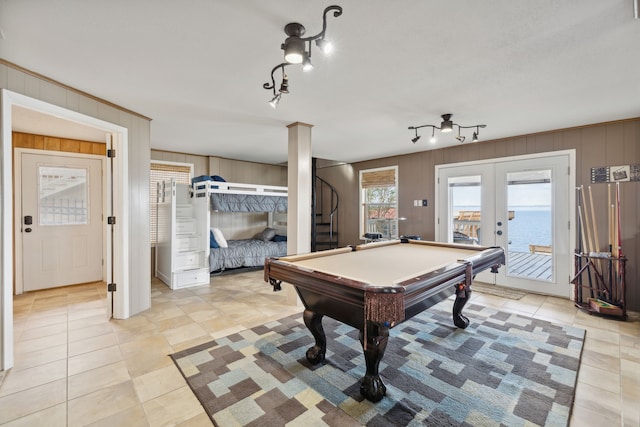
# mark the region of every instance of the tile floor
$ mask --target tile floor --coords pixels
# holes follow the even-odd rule
[[[14,303],[15,367],[0,377],[0,426],[166,426],[211,426],[210,421],[168,356],[172,353],[263,322],[299,312],[300,308],[288,306],[284,292],[274,293],[262,279],[262,271],[212,277],[210,285],[173,292],[155,278],[152,284],[152,309],[126,320],[106,320],[103,284],[84,285],[29,293],[16,297]],[[472,297],[476,303],[560,323],[570,324],[587,330],[571,422],[571,426],[640,426],[640,315],[633,313],[627,322],[609,320],[580,312],[567,300],[530,294],[517,301],[475,292]]]

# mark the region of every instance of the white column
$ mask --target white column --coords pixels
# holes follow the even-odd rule
[[[311,249],[311,190],[312,168],[311,131],[312,125],[297,122],[288,125],[288,183],[287,248],[288,254],[310,253]]]

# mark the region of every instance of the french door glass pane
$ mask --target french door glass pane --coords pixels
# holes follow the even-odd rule
[[[88,198],[87,169],[66,167],[47,167],[39,166],[38,171],[39,195],[39,225],[44,226],[76,225],[81,224],[88,224]]]
[[[552,281],[552,203],[551,170],[528,171],[507,173],[508,221],[508,248],[507,275],[536,280],[547,281]]]
[[[468,244],[481,244],[481,233],[480,226],[482,205],[481,200],[481,175],[473,175],[471,176],[461,176],[448,178],[449,198],[449,231],[448,242]]]

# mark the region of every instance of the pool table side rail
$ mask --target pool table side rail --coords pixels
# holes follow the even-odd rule
[[[402,239],[399,239],[375,242],[357,245],[353,246],[353,250],[361,250],[374,249],[383,246],[387,246],[397,244],[404,244],[408,243],[418,245],[434,247],[438,247],[458,249],[462,248],[462,249],[480,252],[495,248],[491,246],[483,246],[467,244],[438,242],[423,240],[416,240],[406,239]]]

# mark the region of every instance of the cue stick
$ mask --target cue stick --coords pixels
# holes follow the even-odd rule
[[[592,299],[594,297],[594,293],[591,279],[590,270],[588,267],[590,262],[589,257],[585,258],[587,270],[588,275],[587,275],[589,283],[590,294]],[[581,225],[581,229],[584,230],[585,226],[582,213],[582,207],[579,203],[578,207],[579,221]],[[581,233],[582,244],[586,249],[587,245],[585,233]],[[583,252],[581,255],[585,254]],[[579,282],[582,283],[582,280]]]
[[[579,187],[576,187],[576,198],[578,210],[578,214],[579,218],[577,226],[578,240],[577,238],[576,263],[575,269],[576,275],[574,278],[577,278],[578,271],[581,271],[582,264],[582,260],[581,256],[583,252],[584,242],[583,244],[584,238],[583,227],[580,210],[581,200],[580,201]],[[575,285],[575,303],[582,305],[583,301],[583,291],[582,280],[579,280]]]
[[[592,191],[592,187],[588,185],[589,200],[591,212],[591,218],[592,230],[594,242],[594,251],[597,255],[600,252],[599,235],[595,212],[593,201]],[[595,271],[599,273],[600,271],[604,272],[605,261],[598,257],[594,263]],[[609,292],[609,300],[612,298],[606,284],[604,281],[604,275],[602,275],[603,281],[602,285],[604,286],[605,293]]]
[[[617,286],[614,286],[613,281],[613,274],[612,270],[613,266],[612,257],[612,244],[613,230],[611,204],[611,184],[608,182],[607,189],[608,202],[607,205],[608,229],[608,247],[609,253],[608,270],[609,282],[611,286],[612,295],[611,296],[612,300],[616,300],[617,296]]]
[[[595,247],[595,252],[599,252],[600,250],[597,223],[595,216],[594,206],[593,203],[592,190],[591,186],[588,187],[589,193],[590,204],[591,214],[591,219],[593,228]]]
[[[617,283],[620,283],[622,280],[621,274],[623,269],[620,259],[622,255],[621,238],[621,232],[620,209],[620,183],[616,181],[616,213],[617,235],[617,256],[618,260],[617,265],[617,276],[616,274]]]
[[[608,204],[607,202],[608,210],[608,239],[609,249],[611,252],[612,242],[613,232],[611,206],[612,206],[611,199],[611,184],[609,183],[607,187],[608,191]]]
[[[591,250],[592,243],[588,221],[588,217],[586,209],[587,207],[585,203],[586,200],[584,192],[584,186],[582,185],[580,186],[581,202],[581,208],[584,209],[584,214],[580,217],[583,225],[583,229],[585,233],[585,243],[584,245],[585,249],[583,253],[586,254],[585,260],[588,266],[587,271],[587,275],[588,279],[591,298],[595,297],[593,284],[591,274],[591,268],[593,266],[589,257],[588,256]],[[597,286],[597,280],[596,283]]]
[[[586,202],[587,200],[585,196],[584,186],[581,186],[582,198],[583,203],[582,206],[584,210],[584,214],[583,216],[587,239],[587,244],[588,242],[586,253],[587,257],[586,260],[594,270],[594,274],[598,272],[595,264],[589,256],[591,252],[594,252],[593,233],[591,225],[589,221],[588,207]],[[599,293],[599,286],[596,274],[596,289]],[[589,276],[591,290],[593,285],[591,279],[591,274]],[[592,269],[589,269],[590,274]]]
[[[587,236],[587,248],[586,252],[588,256],[590,252],[593,252],[593,240],[591,237],[591,227],[589,224],[589,216],[587,210],[587,204],[584,202],[587,200],[584,196],[584,186],[580,185],[580,191],[582,194],[582,207],[584,210],[584,214],[582,218],[584,221],[584,229]]]

